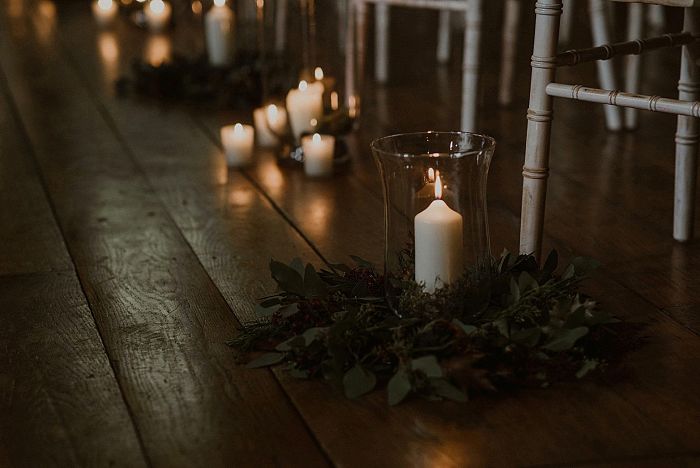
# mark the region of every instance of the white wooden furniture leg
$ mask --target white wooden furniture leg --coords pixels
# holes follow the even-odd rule
[[[478,83],[480,64],[480,50],[482,18],[482,0],[468,0],[468,7],[465,13],[465,24],[463,68],[462,97],[461,130],[475,132],[476,130],[476,117],[478,102]]]
[[[678,116],[676,139],[675,193],[674,204],[674,239],[685,242],[693,237],[694,206],[697,172],[697,159],[699,135],[698,119],[693,117]],[[700,74],[696,61],[698,57],[698,44],[682,47],[681,72],[679,82],[679,99],[693,101],[698,99],[700,88]],[[685,8],[684,30],[696,34],[700,33],[700,16],[695,8]]]
[[[664,7],[661,5],[649,5],[647,12],[647,21],[652,31],[656,32],[665,30],[666,17]]]
[[[345,53],[345,46],[348,10],[348,0],[336,0],[336,8],[338,16],[338,47],[341,53]]]
[[[523,193],[521,214],[520,253],[533,254],[538,258],[541,252],[550,143],[550,136],[552,116],[552,98],[546,94],[546,86],[555,80],[556,58],[560,18],[562,11],[562,0],[538,0],[535,4],[536,21],[533,54],[531,60],[532,69],[529,107],[527,115],[528,121],[525,160],[523,171]]]
[[[568,44],[571,40],[571,34],[573,26],[574,16],[574,12],[575,0],[565,0],[564,5],[561,21],[559,39],[559,44],[561,45]]]
[[[438,63],[443,64],[447,63],[449,61],[450,53],[450,35],[451,31],[450,22],[450,10],[441,10],[439,13],[438,30],[437,59]]]
[[[635,93],[639,92],[640,82],[641,60],[641,56],[632,54],[625,56],[624,69],[625,67],[625,91],[631,93]],[[637,40],[643,38],[644,10],[644,5],[640,3],[630,3],[628,9],[627,40]],[[625,108],[624,112],[625,124],[625,128],[629,130],[635,129],[638,124],[638,110],[631,108]]]
[[[275,52],[281,53],[285,50],[286,44],[286,31],[287,9],[287,0],[276,0],[275,25]]]
[[[382,1],[378,1],[375,5],[375,80],[380,83],[386,83],[388,76],[388,51],[389,21],[389,5]]]
[[[346,15],[345,47],[345,96],[346,104],[349,105],[352,98],[356,93],[357,89],[355,84],[356,76],[355,70],[357,57],[355,45],[356,24],[356,8],[357,2],[362,0],[348,0]]]
[[[607,22],[607,6],[605,0],[589,0],[589,9],[591,20],[592,32],[594,45],[598,46],[610,43],[611,39]],[[603,89],[618,89],[616,81],[614,69],[612,61],[601,61],[596,62],[600,84]],[[612,131],[618,131],[622,129],[622,110],[613,106],[606,105],[604,108],[607,128]]]
[[[498,100],[500,105],[507,106],[512,103],[512,94],[518,42],[518,31],[521,0],[506,0],[504,7],[504,16],[501,53],[501,68]]]

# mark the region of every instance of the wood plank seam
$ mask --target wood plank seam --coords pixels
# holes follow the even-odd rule
[[[89,310],[104,352],[108,359],[110,366],[113,375],[122,400],[128,414],[141,451],[141,455],[147,466],[153,466],[145,449],[144,441],[136,423],[133,411],[125,396],[123,387],[118,376],[118,370],[115,366],[114,361],[106,346],[102,331],[99,327],[82,278],[77,269],[74,259],[74,255],[67,241],[63,226],[58,220],[55,204],[49,192],[46,180],[39,164],[35,150],[16,103],[12,95],[10,85],[1,63],[0,64],[0,89],[8,103],[9,110],[17,125],[21,137],[31,157],[31,162],[35,169],[50,208],[51,213],[60,233],[65,248],[69,253],[74,272],[77,276],[81,291]]]
[[[113,117],[96,92],[84,74],[70,50],[59,36],[58,42],[61,50],[66,58],[69,65],[81,80],[98,111],[112,132],[130,161],[142,176],[157,199],[158,203],[170,222],[175,228],[182,241],[187,247],[200,266],[204,274],[222,301],[227,307],[234,320],[240,325],[238,318],[223,294],[195,251],[192,245],[184,235],[171,213],[154,188],[149,176],[140,163],[135,153],[124,137]],[[252,177],[244,173],[245,177],[250,181],[255,188],[272,206],[282,217],[303,239],[324,263],[328,263],[318,249],[302,231],[292,222],[290,218],[269,196]],[[273,378],[292,407],[302,423],[304,428],[316,444],[319,451],[330,465],[335,466],[329,455],[318,439],[301,412],[295,404],[278,378],[272,370],[266,370]],[[210,140],[213,140],[217,147],[221,148],[221,143],[212,135],[200,128]],[[139,431],[139,442],[143,444]],[[145,445],[141,447],[145,451]],[[133,416],[129,410],[134,423]]]

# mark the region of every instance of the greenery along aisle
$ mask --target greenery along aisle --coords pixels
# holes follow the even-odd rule
[[[560,273],[556,273],[558,257],[554,250],[541,267],[532,256],[515,256],[505,252],[484,271],[467,273],[460,281],[433,294],[427,293],[407,275],[400,283],[398,310],[392,310],[384,296],[384,279],[370,263],[354,256],[355,267],[339,264],[320,271],[296,258],[288,265],[272,260],[269,266],[280,292],[262,299],[256,309],[261,321],[246,328],[229,344],[241,353],[265,351],[247,364],[250,368],[284,364],[291,375],[301,378],[324,378],[342,387],[347,398],[356,398],[380,386],[386,386],[389,404],[396,405],[411,394],[433,399],[467,400],[469,392],[527,386],[547,386],[554,381],[579,378],[608,364],[630,342],[619,337],[625,324],[597,307],[596,303],[578,292],[579,285],[598,264],[593,260],[577,258]]]

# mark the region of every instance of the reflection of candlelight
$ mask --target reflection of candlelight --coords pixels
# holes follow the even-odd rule
[[[358,114],[359,100],[357,96],[351,95],[352,96],[348,96],[348,114],[350,118],[355,118]]]
[[[148,37],[145,49],[146,62],[155,67],[160,66],[161,64],[170,60],[171,48],[171,41],[167,36],[159,35],[154,35]]]
[[[266,161],[260,172],[262,183],[271,196],[276,197],[281,196],[284,192],[285,180],[283,174],[275,161]]]
[[[305,210],[305,215],[308,216],[306,225],[308,230],[314,238],[325,236],[327,233],[328,227],[332,212],[333,212],[329,203],[329,199],[322,196],[316,196],[311,199],[308,205],[308,210]]]
[[[38,36],[42,43],[46,43],[50,41],[53,35],[56,21],[56,8],[54,4],[51,0],[41,0],[37,6],[37,13],[34,18],[34,25]]]
[[[333,90],[330,95],[330,99],[331,109],[335,111],[339,109],[339,96],[337,92]]]
[[[106,31],[100,33],[98,37],[98,47],[105,74],[105,81],[112,82],[117,78],[119,51],[118,45],[114,33]]]
[[[255,198],[255,194],[252,188],[243,188],[237,187],[232,190],[229,194],[229,201],[233,206],[240,207],[247,207],[251,205]]]
[[[17,18],[23,15],[24,9],[24,0],[9,0],[8,9],[8,15],[12,18]]]

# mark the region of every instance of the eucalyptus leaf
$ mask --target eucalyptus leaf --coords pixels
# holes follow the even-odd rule
[[[518,280],[518,289],[520,293],[526,292],[532,289],[536,289],[539,285],[533,276],[526,271],[520,273]]]
[[[600,263],[596,260],[586,257],[577,257],[572,260],[571,264],[574,267],[576,276],[581,277],[586,277],[600,266]]]
[[[432,378],[443,377],[443,371],[435,355],[428,355],[411,360],[411,367],[414,371],[417,370],[422,371],[427,377]]]
[[[587,359],[583,363],[580,369],[576,372],[576,377],[580,379],[597,368],[599,366],[599,362],[597,360]]]
[[[301,336],[295,336],[291,338],[278,344],[275,348],[278,351],[282,352],[286,352],[290,351],[295,348],[300,348],[306,346],[305,338]]]
[[[287,305],[280,308],[279,312],[282,317],[287,318],[297,313],[299,309],[298,307],[298,303],[292,303]]]
[[[541,335],[541,331],[540,327],[531,327],[531,328],[514,331],[511,331],[510,337],[511,341],[520,345],[525,346],[529,348],[535,347],[539,341]]]
[[[311,264],[307,264],[304,273],[304,296],[307,298],[314,298],[312,297],[325,298],[328,294],[328,287],[319,276],[315,269]]]
[[[270,318],[276,312],[280,309],[280,305],[278,304],[273,305],[266,307],[261,304],[257,304],[255,308],[254,312],[258,317],[265,318]]]
[[[346,398],[355,399],[373,390],[376,384],[376,376],[370,371],[357,364],[345,373],[343,377],[343,385]]]
[[[283,353],[272,352],[264,354],[253,360],[246,365],[247,368],[255,368],[266,367],[274,365],[279,363],[283,361],[285,354]]]
[[[413,388],[408,374],[405,369],[401,368],[392,376],[387,385],[388,403],[393,406],[398,404],[406,398]]]
[[[461,329],[465,334],[470,335],[480,330],[476,327],[472,325],[467,325],[458,319],[453,319],[452,323]]]
[[[512,302],[515,303],[519,301],[520,299],[520,290],[518,284],[515,279],[516,278],[511,277],[510,282],[510,291]]]
[[[305,267],[304,263],[301,258],[297,257],[296,257],[290,262],[289,266],[299,273],[299,274],[303,276],[304,275]]]
[[[458,402],[464,402],[468,401],[468,395],[447,381],[443,379],[431,379],[431,386],[435,394],[443,398]]]
[[[571,349],[579,339],[588,333],[588,327],[583,326],[571,329],[558,329],[551,339],[542,348],[552,351],[559,352]]]
[[[304,293],[303,284],[303,277],[293,268],[280,262],[271,259],[270,265],[270,269],[272,277],[283,291],[294,294],[302,297]]]

